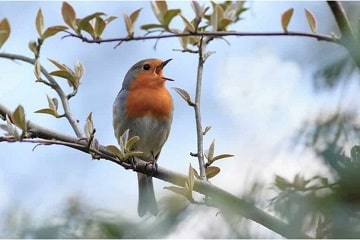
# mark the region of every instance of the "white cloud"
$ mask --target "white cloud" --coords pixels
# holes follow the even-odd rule
[[[217,185],[225,187],[228,191],[240,193],[247,190],[255,179],[268,185],[274,180],[274,174],[278,174],[291,179],[298,173],[307,172],[306,177],[326,171],[324,167],[311,152],[299,151],[295,149],[288,150],[290,139],[303,122],[315,113],[321,107],[324,100],[313,94],[311,90],[311,80],[299,65],[291,61],[284,61],[271,52],[259,48],[253,55],[229,58],[224,62],[223,72],[219,73],[215,88],[219,97],[219,103],[223,108],[224,112],[231,118],[236,119],[231,144],[237,159],[225,160],[222,164],[222,173],[213,180]],[[230,181],[238,184],[228,184]]]
[[[300,67],[296,63],[288,61],[283,61],[273,54],[265,51],[258,51],[255,55],[227,59],[224,65],[224,76],[219,78],[217,82],[217,86],[220,104],[222,104],[226,111],[239,121],[239,124],[248,125],[251,129],[249,136],[252,140],[257,142],[265,140],[264,138],[269,138],[273,140],[275,138],[280,139],[285,136],[298,125],[309,110],[309,92],[306,85],[306,79],[303,79]]]

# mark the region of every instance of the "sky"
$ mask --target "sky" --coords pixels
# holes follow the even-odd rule
[[[305,120],[314,118],[319,111],[330,110],[337,104],[341,94],[340,89],[329,93],[315,93],[312,84],[312,73],[319,56],[315,49],[325,46],[330,52],[338,46],[298,37],[228,37],[226,42],[221,40],[213,41],[207,49],[216,52],[207,61],[204,68],[201,111],[204,126],[211,125],[212,129],[204,138],[205,149],[215,139],[215,153],[234,153],[234,158],[219,161],[220,174],[211,182],[235,194],[241,194],[247,191],[252,182],[259,181],[271,186],[275,173],[290,179],[298,172],[308,177],[318,173],[327,174],[326,169],[313,153],[301,147],[291,146],[290,139]],[[41,55],[41,63],[51,71],[55,68],[46,59],[51,58],[72,67],[78,60],[84,65],[85,71],[78,94],[70,103],[74,114],[83,126],[87,115],[92,112],[97,138],[102,145],[117,144],[112,129],[112,104],[121,86],[123,77],[131,65],[140,60],[148,58],[173,59],[164,70],[166,76],[176,80],[167,84],[173,97],[175,108],[172,129],[158,162],[160,166],[186,174],[189,164],[197,167],[197,160],[190,157],[188,153],[196,151],[195,120],[193,110],[170,88],[177,87],[185,89],[194,97],[197,62],[197,55],[175,51],[181,47],[177,39],[160,40],[154,50],[155,41],[128,42],[114,49],[115,43],[87,44],[73,38],[61,39],[62,33],[45,42]],[[17,204],[42,216],[72,195],[78,195],[96,208],[107,209],[136,219],[137,184],[134,172],[125,170],[108,161],[91,160],[90,156],[62,146],[40,146],[35,149],[33,144],[15,143],[1,143],[2,160],[0,164],[0,212],[5,212],[9,207]],[[0,102],[13,110],[19,103],[25,107],[27,119],[52,129],[69,134],[74,134],[65,119],[55,119],[50,116],[33,112],[47,106],[46,96],[55,97],[55,92],[35,81],[32,67],[24,63],[0,59],[1,72]],[[326,4],[322,2],[281,2],[256,1],[247,3],[250,9],[242,15],[244,19],[229,29],[246,32],[281,31],[280,14],[293,6],[296,11],[288,29],[310,32],[303,12],[304,8],[310,9],[319,19],[329,19],[319,23],[318,31],[326,34],[337,30],[330,29],[332,18]],[[37,10],[41,7],[45,20],[45,26],[62,24],[60,11],[62,2],[0,2],[0,19],[7,17],[13,30],[9,39],[0,51],[32,56],[27,43],[37,38],[34,20]],[[157,21],[152,14],[149,2],[70,2],[80,18],[99,10],[111,16],[120,16],[105,32],[105,38],[124,36],[125,30],[121,15],[142,8],[137,25]],[[185,16],[194,17],[189,2],[176,2],[168,2],[170,8],[180,8]],[[343,101],[345,105],[351,108],[358,86],[351,83],[347,88],[348,93]],[[154,179],[158,199],[170,193],[162,188],[170,184]],[[201,235],[180,228],[173,236],[196,237]],[[172,26],[181,28],[181,20],[177,19]],[[143,31],[136,30],[135,35],[144,35]],[[62,86],[69,91],[65,83],[60,79]]]

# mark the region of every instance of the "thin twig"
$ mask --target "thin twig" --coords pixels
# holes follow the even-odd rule
[[[62,103],[64,114],[66,118],[70,124],[75,133],[77,137],[81,138],[85,137],[84,136],[76,118],[73,116],[67,95],[64,92],[60,86],[55,80],[47,71],[42,65],[41,67],[41,71],[48,81],[52,89],[54,89],[58,95]],[[21,55],[5,53],[0,53],[0,58],[4,58],[14,60],[19,60],[30,64],[35,65],[35,60]]]
[[[277,36],[298,36],[314,38],[320,41],[325,41],[329,42],[338,43],[338,38],[332,35],[317,34],[313,33],[301,32],[292,31],[284,32],[231,32],[233,31],[225,32],[219,31],[217,32],[205,32],[183,33],[173,33],[161,35],[151,36],[146,35],[144,36],[128,37],[118,38],[100,39],[92,40],[94,39],[89,39],[81,35],[80,36],[73,33],[66,32],[69,34],[65,37],[73,37],[78,38],[85,42],[90,43],[96,43],[117,42],[121,42],[134,41],[154,39],[171,38],[178,37],[201,36],[215,37],[236,36],[248,36],[259,37],[264,36],[262,37]]]
[[[198,61],[197,76],[196,85],[195,102],[194,107],[196,123],[197,141],[197,156],[199,164],[200,175],[201,179],[206,180],[205,164],[204,160],[203,145],[203,132],[201,118],[201,97],[202,77],[203,73],[204,57],[204,51],[206,46],[204,42],[203,43],[203,38],[202,36],[199,43],[198,52],[199,50],[198,55],[199,56]]]

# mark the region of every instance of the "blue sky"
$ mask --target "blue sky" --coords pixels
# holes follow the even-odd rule
[[[316,48],[326,45],[330,50],[338,46],[298,37],[245,37],[241,38],[229,37],[230,46],[221,40],[213,41],[207,50],[216,51],[205,64],[202,100],[202,118],[204,126],[211,125],[212,129],[205,137],[205,148],[216,138],[216,153],[233,153],[236,157],[219,162],[222,172],[211,182],[234,193],[243,193],[252,181],[262,181],[270,184],[275,173],[291,178],[299,171],[308,177],[318,172],[326,173],[322,164],[317,161],[312,153],[301,148],[289,149],[289,139],[305,119],[313,119],[320,110],[331,109],[338,101],[341,92],[315,94],[312,88],[311,75],[317,60]],[[78,195],[95,207],[123,213],[130,217],[136,217],[137,185],[135,172],[125,171],[109,161],[93,161],[88,155],[60,146],[40,146],[33,151],[34,144],[1,143],[2,160],[0,164],[0,211],[4,211],[12,204],[17,203],[35,212],[40,216],[61,203],[70,195]],[[139,60],[151,57],[163,59],[174,58],[165,69],[165,75],[176,80],[167,84],[168,88],[177,87],[185,89],[193,95],[195,86],[197,55],[175,51],[180,45],[177,39],[160,40],[155,51],[153,41],[124,43],[115,49],[115,44],[87,44],[72,38],[60,39],[61,34],[45,42],[40,62],[49,69],[53,69],[47,58],[55,59],[72,67],[79,60],[86,69],[78,95],[71,101],[73,112],[83,126],[88,113],[92,112],[98,141],[105,145],[116,143],[112,128],[112,103],[121,86],[122,80],[129,67]],[[46,96],[55,97],[55,92],[47,87],[35,82],[32,67],[23,63],[0,59],[1,73],[0,101],[13,110],[19,103],[25,107],[27,118],[37,123],[61,132],[72,134],[71,129],[64,119],[55,119],[49,116],[33,112],[47,106]],[[329,33],[332,19],[326,4],[321,2],[255,2],[247,3],[252,8],[243,15],[244,20],[233,26],[230,30],[245,31],[281,31],[280,17],[282,12],[292,7],[296,8],[293,19],[289,26],[291,30],[310,32],[303,12],[304,8],[310,9],[319,19],[330,19],[323,22],[319,21],[318,32]],[[62,2],[0,2],[0,18],[8,17],[12,28],[11,37],[0,51],[32,56],[27,46],[29,41],[37,38],[34,21],[37,10],[42,9],[46,26],[62,24],[60,10]],[[193,110],[171,89],[175,106],[174,119],[171,133],[159,160],[159,165],[186,174],[189,164],[196,166],[196,159],[190,157],[189,152],[196,152],[195,124]],[[99,10],[119,18],[105,32],[105,37],[124,36],[125,30],[121,15],[143,7],[137,25],[157,21],[152,14],[149,2],[70,2],[80,18]],[[170,8],[181,8],[184,15],[193,18],[189,2],[168,2]],[[155,180],[157,199],[169,193],[162,188],[169,184]],[[357,87],[350,85],[348,97],[343,100],[351,108]],[[181,20],[175,20],[172,26],[180,28]],[[143,35],[143,31],[137,31],[136,35]],[[70,91],[64,82],[64,88]]]

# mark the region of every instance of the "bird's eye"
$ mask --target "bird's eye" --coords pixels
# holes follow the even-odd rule
[[[149,70],[150,69],[150,65],[148,64],[144,64],[143,67],[144,70]]]

